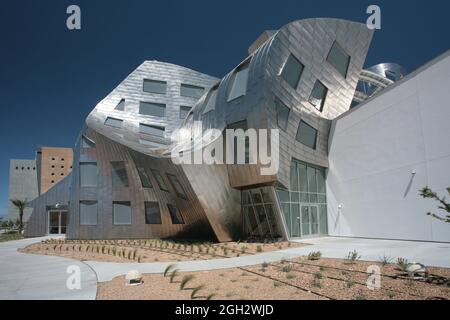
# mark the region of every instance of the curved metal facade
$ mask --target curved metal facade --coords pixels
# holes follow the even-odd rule
[[[166,237],[211,237],[223,242],[251,235],[241,211],[241,204],[258,210],[256,220],[264,219],[267,230],[258,225],[262,237],[270,230],[270,236],[289,237],[288,224],[281,210],[275,188],[291,189],[291,165],[294,160],[308,163],[321,168],[328,168],[328,139],[331,120],[349,110],[373,34],[364,24],[335,19],[308,19],[293,22],[268,35],[250,50],[251,54],[221,80],[175,65],[153,61],[145,62],[102,101],[95,108],[89,116],[76,147],[71,186],[68,238],[104,239]],[[202,134],[195,121],[202,122],[202,132],[211,127],[222,132],[227,128],[245,120],[246,128],[263,129],[280,129],[280,165],[277,174],[263,177],[259,172],[259,165],[175,165],[169,157],[170,152],[187,141],[169,141],[170,134],[178,129]],[[80,182],[80,163],[97,163],[98,178],[96,187],[81,187]],[[97,225],[80,225],[80,201],[97,201]],[[127,225],[113,225],[113,201],[131,203],[131,222]],[[303,66],[297,86],[293,87],[281,75],[291,55]],[[317,132],[315,147],[309,147],[297,140],[300,122],[306,123]],[[145,224],[145,201],[159,202],[162,224]],[[125,165],[128,187],[113,188],[112,163],[118,161]],[[238,71],[245,68],[248,73],[244,94],[229,100]],[[330,63],[331,52],[336,46],[349,57],[345,74]],[[145,79],[167,82],[165,93],[150,93],[142,91]],[[198,99],[180,95],[182,83],[205,88],[205,93]],[[320,108],[310,103],[312,93],[319,83],[328,90]],[[281,101],[289,110],[285,128],[279,128],[275,101]],[[184,224],[174,224],[168,205],[176,206],[183,216]],[[169,178],[176,175],[186,194],[181,198]],[[241,200],[242,190],[258,190],[255,199]],[[152,187],[143,187],[138,170],[148,174]],[[180,106],[194,106],[185,120],[180,118]],[[164,191],[159,187],[155,171],[159,172],[169,187]],[[151,103],[148,110],[155,115],[142,114],[141,102]],[[95,146],[84,147],[83,141],[87,137]],[[207,109],[211,99],[215,99],[215,108]]]

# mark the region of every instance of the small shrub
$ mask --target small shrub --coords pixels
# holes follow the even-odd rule
[[[325,270],[325,267],[321,266],[320,266],[319,270],[322,272],[326,271]]]
[[[183,277],[180,283],[180,290],[184,290],[185,289],[187,284],[195,278],[194,275],[187,275]]]
[[[315,279],[311,281],[311,286],[319,288],[323,287],[322,286],[319,280],[317,279]]]
[[[367,297],[363,294],[357,294],[354,298],[354,300],[367,300]]]
[[[213,292],[212,294],[209,294],[206,298],[206,300],[212,300],[212,298],[216,296]]]
[[[173,283],[175,278],[178,274],[179,270],[178,269],[174,269],[170,274],[169,279],[170,283]]]
[[[270,265],[266,262],[264,262],[260,265],[264,268],[266,268]]]
[[[296,278],[294,277],[296,276],[292,274],[292,273],[288,273],[287,272],[286,277],[288,280]]]
[[[258,245],[256,248],[256,252],[259,253],[263,252],[263,249],[261,245]]]
[[[395,293],[395,292],[389,290],[389,291],[386,292],[386,294],[390,299],[394,298],[396,294]]]
[[[291,265],[286,265],[282,267],[281,270],[283,272],[287,273],[291,272],[293,268],[292,267]]]
[[[346,282],[347,288],[350,288],[354,286],[355,284],[355,282],[351,280],[350,280]]]
[[[355,250],[350,252],[349,252],[345,259],[352,263],[353,263],[359,260],[361,257],[357,251]]]
[[[314,261],[318,260],[322,257],[322,253],[319,251],[315,251],[317,252],[312,252],[308,254],[308,260]]]
[[[319,272],[318,272],[314,274],[314,278],[316,279],[320,279],[319,280],[323,278],[323,275]]]
[[[273,283],[274,288],[275,287],[280,287],[284,285],[280,282],[276,281],[273,282]]]

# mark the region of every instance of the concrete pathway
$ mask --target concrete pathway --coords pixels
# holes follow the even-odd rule
[[[95,299],[97,290],[97,280],[95,272],[82,262],[60,257],[26,254],[20,253],[16,250],[48,238],[34,238],[0,243],[0,300],[82,300]],[[67,279],[71,275],[67,273],[67,268],[72,265],[80,267],[81,275],[81,290],[69,290],[66,285]]]
[[[433,243],[367,239],[345,238],[326,237],[299,241],[309,245],[298,248],[294,248],[273,252],[263,253],[250,256],[209,260],[184,261],[176,263],[176,268],[183,272],[213,270],[250,266],[260,264],[264,262],[275,262],[284,259],[290,259],[307,255],[313,251],[321,251],[324,257],[335,258],[343,258],[348,255],[349,251],[357,250],[362,260],[371,261],[380,261],[383,256],[391,257],[393,262],[399,257],[405,258],[412,262],[420,262],[430,266],[438,266],[450,268],[450,244],[446,243]],[[87,263],[97,274],[98,281],[101,282],[109,281],[118,276],[126,274],[129,270],[138,270],[142,273],[162,273],[169,263],[147,263],[143,264],[133,263],[112,263],[88,261]]]

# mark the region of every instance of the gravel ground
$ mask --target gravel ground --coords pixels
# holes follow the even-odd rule
[[[102,300],[117,299],[134,299],[167,300],[191,299],[192,289],[201,285],[205,286],[198,295],[197,299],[206,299],[210,294],[212,299],[237,300],[243,299],[266,300],[303,300],[326,299],[349,300],[414,300],[437,299],[450,299],[450,288],[448,284],[431,283],[403,278],[404,274],[393,264],[383,266],[381,263],[361,262],[350,263],[344,260],[334,259],[321,259],[317,261],[310,261],[305,257],[278,263],[242,268],[238,268],[223,270],[176,274],[175,283],[170,283],[169,277],[161,275],[144,275],[144,284],[136,287],[125,286],[125,277],[118,277],[109,282],[99,283],[97,298]],[[368,266],[378,265],[382,271],[381,286],[380,290],[369,290],[366,284],[368,277],[365,273]],[[450,278],[450,270],[442,268],[429,268],[430,274]],[[187,275],[194,275],[194,280],[187,285],[187,289],[180,291],[180,280]],[[386,276],[401,277],[395,279]]]
[[[107,241],[92,241],[92,243],[88,243],[77,241],[57,240],[34,244],[20,250],[25,253],[62,256],[82,261],[96,261],[126,263],[131,261],[143,263],[162,262],[172,262],[242,256],[302,246],[302,244],[289,242],[265,243],[241,243],[234,242],[219,244],[186,244],[167,242],[160,242],[153,240],[118,241],[114,243]]]

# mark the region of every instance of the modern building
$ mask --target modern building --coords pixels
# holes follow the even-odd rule
[[[36,160],[38,172],[38,182],[39,194],[44,194],[51,188],[66,177],[72,171],[73,157],[73,148],[40,147],[36,154]]]
[[[363,66],[374,33],[363,24],[335,19],[307,19],[290,23],[278,30],[265,32],[249,47],[249,55],[220,80],[177,65],[147,60],[95,107],[87,119],[75,147],[72,173],[33,202],[34,211],[26,229],[26,236],[39,236],[49,233],[66,233],[69,239],[169,238],[206,238],[222,241],[250,238],[301,238],[327,235],[450,242],[450,234],[447,228],[424,214],[435,209],[435,203],[419,198],[418,190],[427,185],[439,192],[450,185],[448,166],[450,162],[448,93],[443,87],[450,79],[450,60],[448,52],[409,76],[396,65],[379,65],[364,71]],[[269,175],[261,174],[267,165],[250,142],[250,130],[245,135],[222,139],[228,129],[269,130],[269,148],[279,156],[278,170]],[[177,163],[170,157],[175,153],[196,161],[196,154],[234,159],[231,151],[238,145],[245,146],[245,154],[232,163]]]
[[[37,167],[35,160],[20,160],[12,159],[10,161],[9,176],[8,216],[8,218],[14,221],[19,218],[19,210],[12,204],[10,200],[14,200],[16,199],[29,201],[35,199],[39,194],[38,190]],[[32,213],[33,209],[30,207],[24,210],[23,220],[27,221]]]
[[[36,153],[36,160],[10,160],[9,181],[9,193],[8,197],[9,207],[8,212],[9,219],[16,220],[19,216],[19,212],[11,202],[10,200],[15,199],[31,201],[40,195],[45,193],[71,173],[73,160],[73,150],[70,148],[46,147],[40,147]],[[27,222],[33,210],[32,206],[25,209],[23,220]]]

